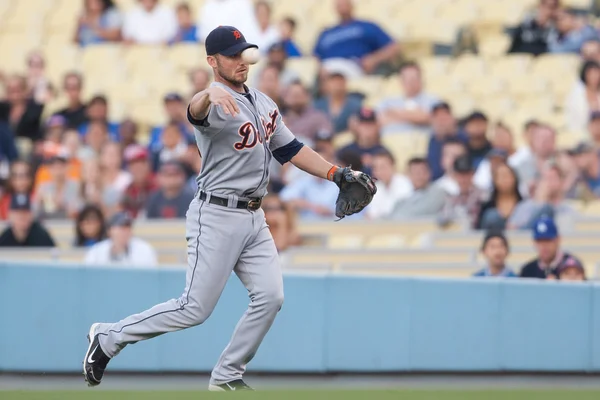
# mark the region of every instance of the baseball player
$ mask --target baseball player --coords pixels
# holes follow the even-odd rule
[[[213,30],[206,39],[207,62],[213,69],[215,81],[209,88],[194,95],[188,107],[188,119],[195,127],[195,136],[203,161],[202,169],[197,179],[198,189],[186,215],[186,232],[188,263],[185,290],[181,296],[114,323],[94,323],[89,330],[89,346],[83,362],[84,377],[89,386],[100,385],[107,363],[126,346],[170,332],[188,328],[201,324],[210,316],[232,272],[236,273],[249,292],[250,304],[235,329],[229,343],[221,355],[211,375],[209,391],[253,390],[241,379],[247,364],[252,360],[282,305],[284,297],[282,275],[278,262],[278,255],[261,207],[261,200],[266,194],[271,158],[282,164],[288,162],[313,175],[335,182],[340,188],[336,214],[340,218],[360,211],[369,203],[375,192],[373,181],[367,175],[330,164],[308,147],[302,145],[286,127],[274,101],[259,91],[245,86],[250,66],[241,52],[258,46],[246,42],[242,33],[234,27],[222,26]]]

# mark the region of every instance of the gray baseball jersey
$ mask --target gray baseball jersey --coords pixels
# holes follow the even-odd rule
[[[117,355],[125,346],[169,332],[185,329],[202,323],[210,316],[232,272],[236,273],[249,292],[250,304],[235,329],[230,342],[219,358],[211,376],[211,385],[218,385],[240,379],[272,324],[283,302],[283,281],[276,248],[262,210],[237,209],[230,200],[226,206],[211,203],[208,196],[205,201],[195,195],[186,214],[186,229],[188,264],[185,289],[181,297],[164,302],[138,314],[132,315],[118,322],[98,324],[96,330],[102,350],[111,358]],[[238,103],[241,112],[234,117],[224,113],[221,107],[212,106],[207,117],[200,122],[189,115],[191,121],[196,125],[196,137],[203,164],[198,180],[199,188],[209,196],[253,198],[265,196],[269,177],[269,165],[273,156],[282,162],[292,158],[302,146],[285,126],[275,102],[260,92],[251,88],[246,95],[238,93],[219,83],[212,83],[231,93]]]
[[[222,108],[212,106],[203,125],[196,127],[195,135],[203,162],[202,169],[198,177],[198,183],[201,190],[222,195],[233,195],[244,198],[253,197],[263,197],[266,193],[272,156],[271,152],[288,144],[293,140],[294,136],[284,124],[278,108],[274,101],[260,91],[250,88],[246,95],[239,93],[220,83],[216,82],[210,85],[220,87],[229,92],[237,101],[240,111],[235,117],[225,114]]]

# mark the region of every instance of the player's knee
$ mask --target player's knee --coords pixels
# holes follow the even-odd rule
[[[188,319],[190,326],[194,326],[199,325],[203,323],[207,320],[211,313],[206,310],[202,307],[198,305],[194,304],[190,304],[185,307],[185,311],[187,312]]]
[[[280,310],[283,304],[284,300],[284,294],[283,289],[273,289],[275,290],[270,290],[264,293],[265,304],[270,310],[274,310],[276,312]]]

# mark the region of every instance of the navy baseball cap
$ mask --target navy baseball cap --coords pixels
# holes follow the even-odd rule
[[[123,212],[118,212],[112,216],[108,223],[109,227],[121,226],[122,227],[124,226],[131,227],[133,223],[133,219],[131,215],[127,212],[121,211]]]
[[[12,196],[10,204],[10,210],[14,210],[29,211],[31,210],[31,202],[29,196],[25,194],[17,194],[13,196]]]
[[[533,229],[533,238],[535,241],[544,240],[553,240],[559,237],[558,229],[553,219],[548,217],[542,217],[535,222]]]
[[[205,44],[207,55],[211,55],[220,54],[226,56],[232,56],[241,52],[249,48],[258,48],[258,46],[247,42],[243,34],[237,29],[231,26],[219,26],[210,32],[205,41]]]

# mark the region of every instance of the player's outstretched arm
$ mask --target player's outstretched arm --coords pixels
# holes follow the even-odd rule
[[[232,95],[222,88],[216,87],[210,87],[205,90],[198,93],[193,97],[190,103],[190,113],[193,118],[199,120],[205,119],[207,116],[211,105],[214,105],[223,109],[224,113],[234,116],[240,112],[237,104]]]
[[[328,176],[329,171],[336,166],[328,162],[308,146],[303,146],[297,154],[290,160],[295,166],[312,175],[325,179],[332,180]]]

